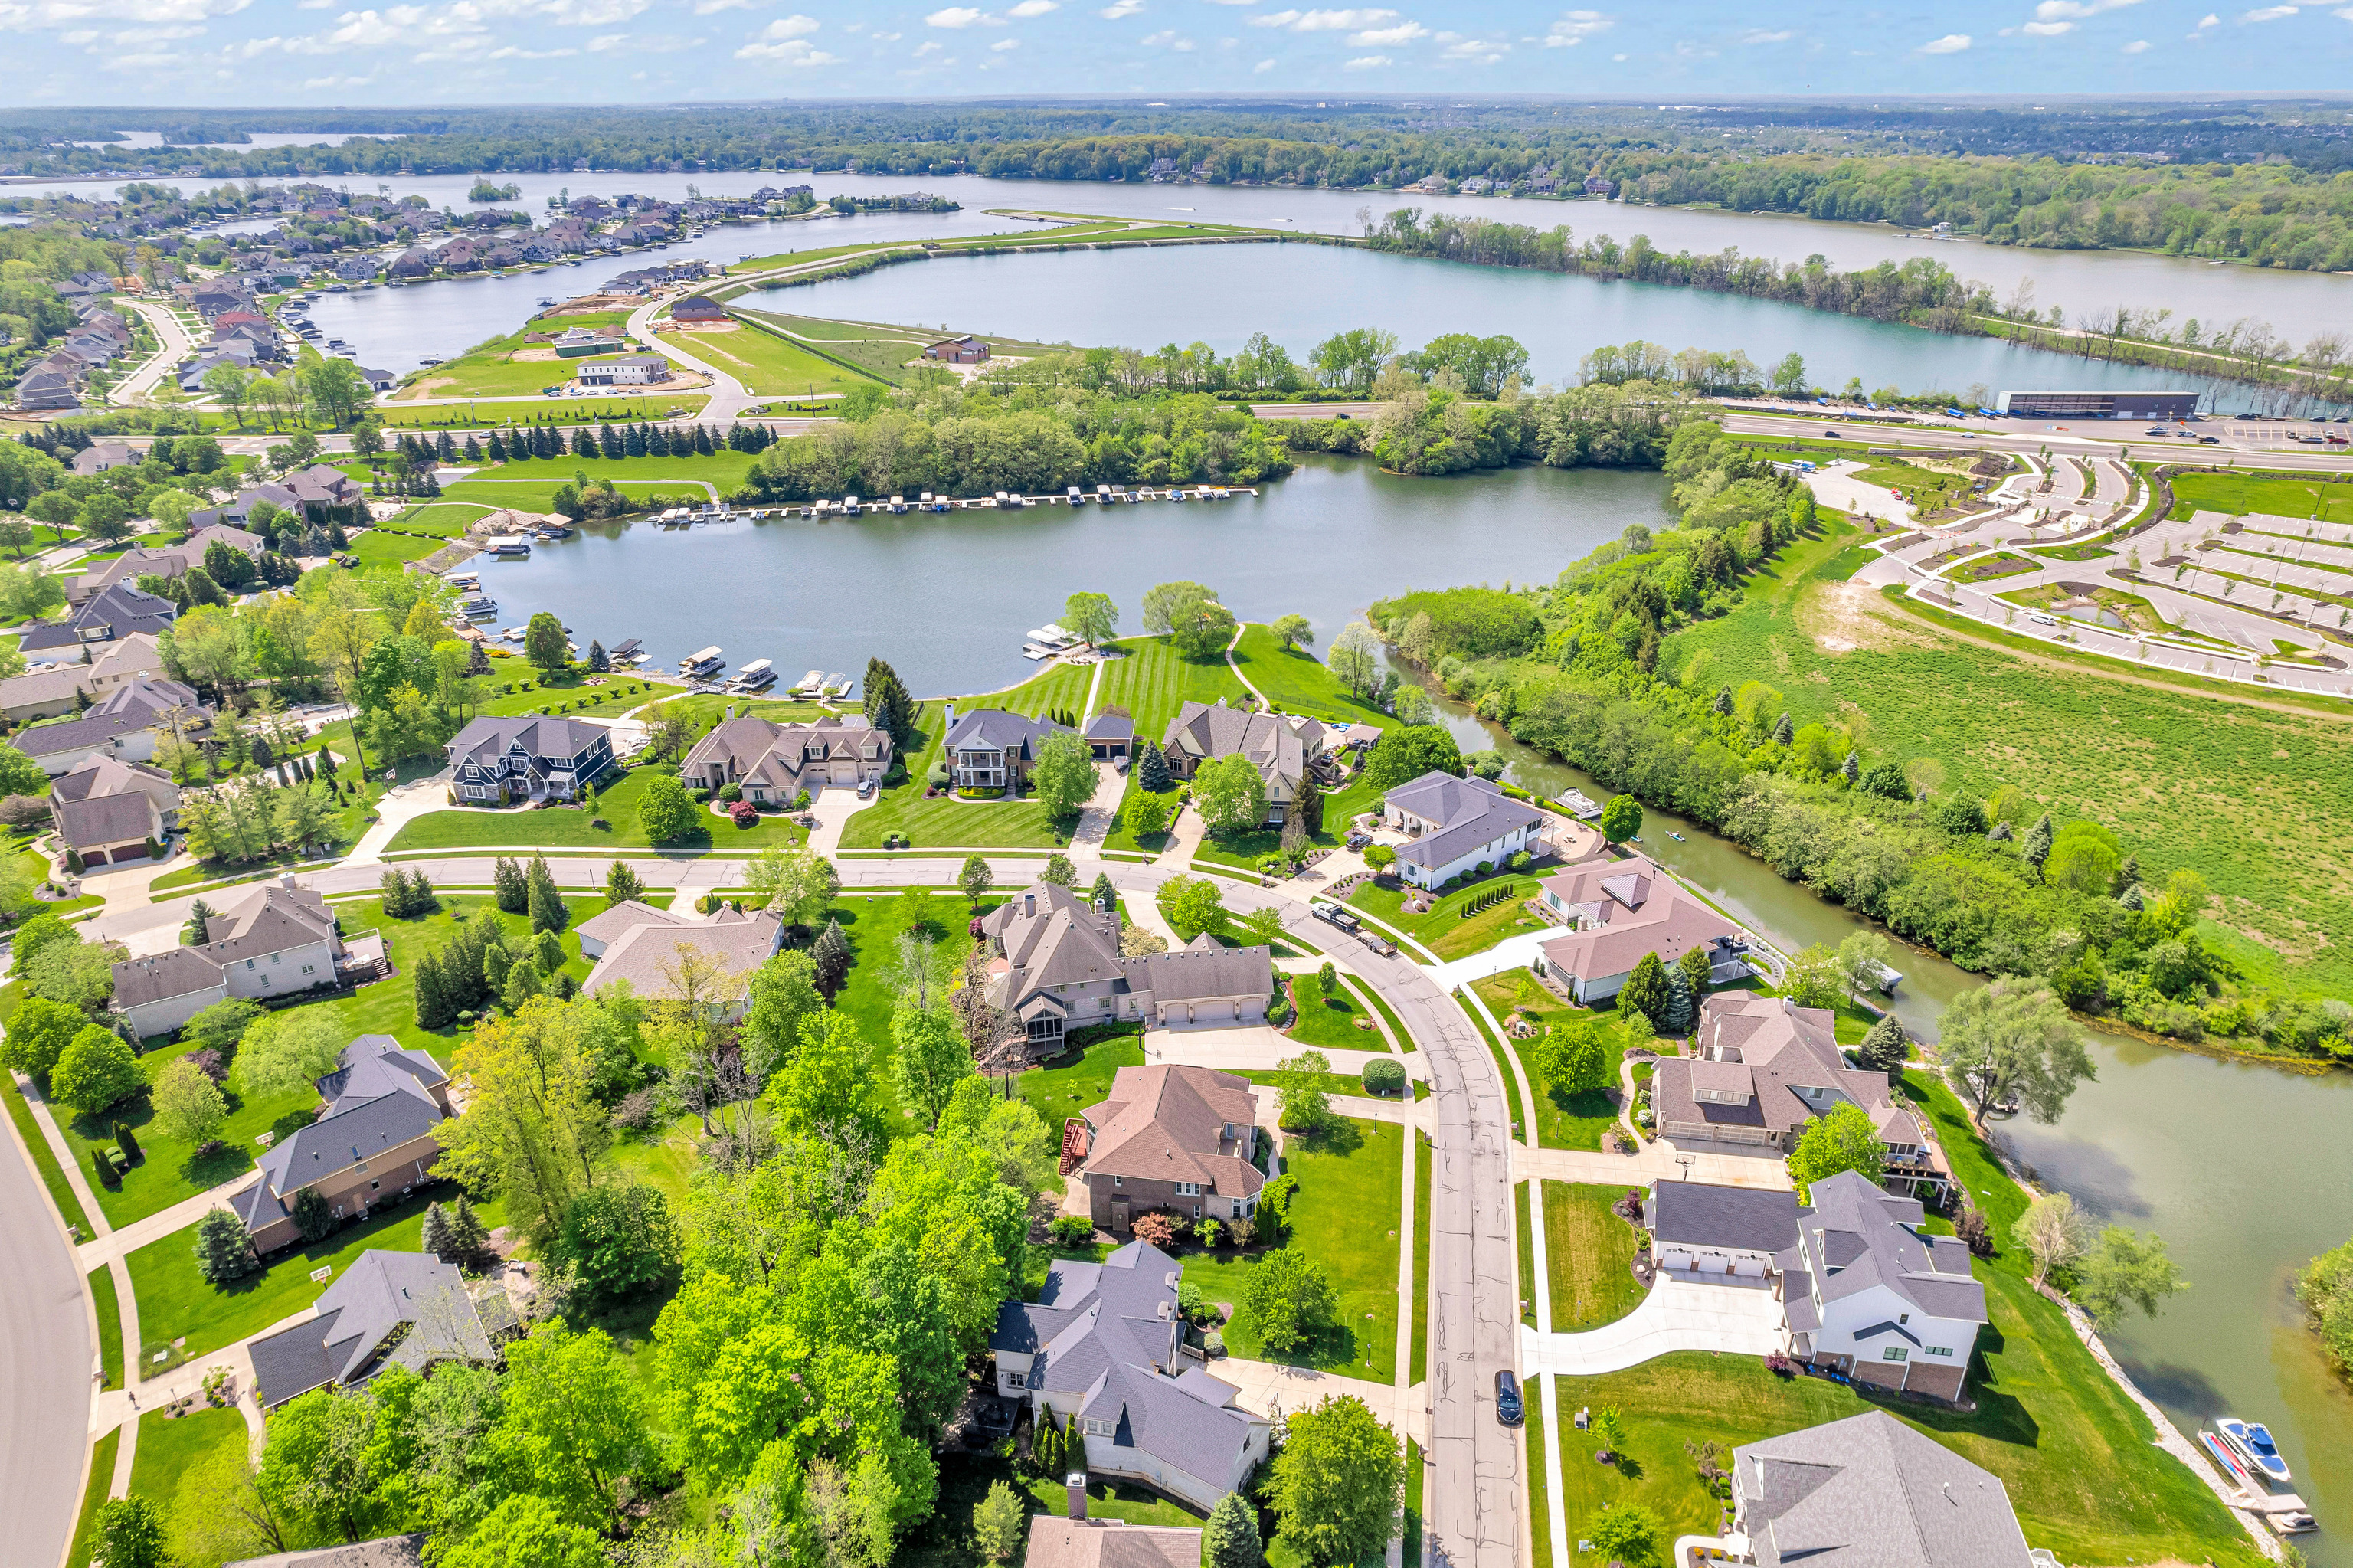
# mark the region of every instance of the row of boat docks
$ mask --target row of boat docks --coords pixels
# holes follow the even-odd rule
[[[720,673],[726,666],[723,647],[712,645],[689,655],[680,662],[680,675],[702,686],[729,693],[754,693],[775,686],[780,678],[769,659],[754,660],[733,676],[721,680]],[[819,700],[848,697],[856,683],[841,673],[827,673],[813,668],[787,690],[791,696]]]
[[[1030,493],[999,491],[987,497],[956,498],[924,491],[913,499],[900,493],[885,498],[852,495],[779,507],[734,508],[724,503],[667,509],[653,519],[659,526],[673,527],[747,518],[797,518],[827,520],[874,514],[938,514],[967,510],[1014,510],[1047,506],[1120,505],[1161,501],[1175,503],[1212,503],[1258,495],[1255,486],[1132,487],[1099,484],[1091,492],[1071,485],[1062,493]]]

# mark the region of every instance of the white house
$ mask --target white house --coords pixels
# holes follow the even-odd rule
[[[1923,1205],[1915,1199],[1894,1197],[1851,1170],[1811,1184],[1811,1207],[1799,1211],[1797,1245],[1778,1257],[1788,1354],[1846,1373],[1859,1383],[1954,1402],[1961,1394],[1978,1332],[1989,1320],[1983,1287],[1971,1274],[1968,1248],[1959,1239],[1926,1234]]]
[[[1494,784],[1482,779],[1462,779],[1435,769],[1385,794],[1382,815],[1388,827],[1409,835],[1409,842],[1397,848],[1398,868],[1401,879],[1415,885],[1431,889],[1482,864],[1498,868],[1517,853],[1535,850],[1545,821],[1539,810],[1507,796]]]
[[[348,956],[334,914],[320,893],[297,887],[290,873],[280,882],[251,890],[209,918],[206,943],[117,961],[112,967],[116,1002],[142,1038],[170,1033],[208,1005],[232,996],[259,1001],[335,986]]]
[[[648,385],[669,379],[670,365],[662,355],[647,354],[624,355],[610,359],[585,361],[578,366],[577,378],[583,385]]]

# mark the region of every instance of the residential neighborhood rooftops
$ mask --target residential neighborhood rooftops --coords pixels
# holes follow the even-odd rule
[[[1968,1245],[1954,1237],[1927,1234],[1923,1206],[1917,1200],[1890,1194],[1851,1170],[1811,1184],[1810,1208],[1799,1213],[1804,1250],[1793,1250],[1778,1259],[1785,1273],[1806,1274],[1818,1266],[1821,1277],[1812,1282],[1825,1303],[1883,1285],[1924,1312],[1938,1318],[1982,1324],[1989,1321],[1983,1287],[1971,1273]]]
[[[994,708],[976,708],[956,715],[944,742],[949,752],[970,749],[1029,753],[1050,735],[1072,733],[1068,727],[1048,720]]]
[[[1592,979],[1629,972],[1645,953],[1656,951],[1663,963],[1673,964],[1687,951],[1709,948],[1734,935],[1739,927],[1639,855],[1626,860],[1596,859],[1569,866],[1544,879],[1538,894],[1549,909],[1574,922],[1573,927],[1539,944],[1547,964],[1563,974]]]
[[[226,1568],[422,1568],[426,1532],[413,1534],[382,1538],[356,1543],[342,1543],[319,1549],[288,1552],[227,1563]]]
[[[446,1360],[488,1361],[493,1351],[458,1268],[427,1254],[368,1249],[320,1296],[312,1319],[251,1342],[250,1351],[260,1403],[270,1408],[314,1388],[361,1383],[395,1362],[420,1371]]]
[[[1024,1568],[1197,1568],[1200,1561],[1202,1531],[1198,1528],[1134,1525],[1116,1519],[1071,1519],[1050,1513],[1031,1515]]]
[[[682,925],[665,916],[639,921],[609,940],[583,990],[595,996],[618,982],[628,981],[640,999],[680,1000],[676,978],[683,954],[692,948],[718,961],[731,975],[729,1001],[743,1001],[751,972],[776,952],[782,940],[783,919],[773,912],[725,908],[705,920]]]
[[[1396,849],[1399,861],[1431,867],[1446,865],[1484,844],[1505,837],[1514,831],[1540,828],[1545,817],[1535,808],[1511,799],[1491,781],[1433,770],[1387,792],[1384,807],[1404,811],[1434,826]]]
[[[2030,1551],[2002,1483],[1995,1476],[1884,1412],[1874,1411],[1739,1446],[1734,1452],[1733,1477],[1739,1520],[1759,1568],[1804,1563],[1810,1568],[2029,1568]]]
[[[1227,1196],[1248,1196],[1262,1189],[1264,1176],[1239,1153],[1242,1136],[1255,1122],[1257,1102],[1250,1082],[1237,1075],[1198,1067],[1157,1065],[1118,1068],[1106,1099],[1082,1112],[1092,1135],[1085,1163],[1089,1173],[1197,1183]]]

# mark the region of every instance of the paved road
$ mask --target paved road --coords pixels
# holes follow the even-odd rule
[[[171,311],[160,304],[119,296],[120,302],[146,320],[163,344],[158,355],[108,392],[109,400],[121,406],[140,402],[195,349],[194,341]]]
[[[2353,472],[2353,455],[2323,450],[2280,450],[2224,436],[2222,445],[2204,447],[2196,441],[2147,437],[2129,426],[2105,432],[2094,428],[2104,421],[2077,421],[2063,431],[2029,421],[1978,421],[1983,429],[1966,434],[1958,429],[1920,428],[1859,423],[1834,409],[1804,416],[1727,412],[1720,418],[1728,432],[1820,440],[1831,429],[1861,448],[1947,448],[1968,450],[2034,453],[2045,449],[2086,456],[2113,457],[2128,450],[2134,459],[2175,461],[2189,465],[2234,463],[2241,468]]]
[[[93,1357],[82,1277],[36,1171],[13,1131],[0,1137],[0,1276],[8,1285],[0,1294],[0,1564],[7,1568],[54,1568],[63,1558],[78,1511],[87,1456]]]

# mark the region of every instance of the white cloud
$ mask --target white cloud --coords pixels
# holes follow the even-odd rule
[[[920,58],[940,52],[944,47],[936,40],[929,40],[922,44],[913,53],[913,58]]]
[[[194,24],[242,12],[252,0],[34,0],[28,4],[0,4],[0,29],[61,27],[88,21],[118,21],[153,25]]]
[[[1114,0],[1113,4],[1101,9],[1097,15],[1105,19],[1118,20],[1139,13],[1145,9],[1142,0]]]
[[[1769,31],[1756,29],[1744,34],[1740,39],[1743,44],[1752,46],[1762,46],[1788,41],[1795,36],[1793,29],[1784,29]]]
[[[2038,21],[2025,24],[2021,29],[2026,35],[2033,37],[2052,37],[2059,36],[2073,31],[2076,24],[2072,21],[2062,21],[2049,22]]]
[[[2218,14],[2209,12],[2197,25],[2197,28],[2200,31],[2221,26],[2221,19]]]
[[[306,10],[320,10],[332,9],[336,0],[297,0],[296,9]]]
[[[936,28],[961,29],[976,26],[1001,26],[1000,19],[973,6],[952,6],[930,13],[923,17],[924,25]]]
[[[1379,55],[1355,58],[1345,62],[1343,69],[1351,71],[1368,70],[1385,68],[1393,63],[1389,57]]]
[[[1949,34],[1921,46],[1919,52],[1933,55],[1945,55],[1963,52],[1971,47],[1972,39],[1968,34]]]
[[[1351,48],[1384,48],[1404,44],[1429,36],[1429,30],[1417,22],[1409,20],[1391,26],[1357,32],[1350,35],[1346,41]]]
[[[2042,0],[2036,7],[2036,18],[2042,21],[2079,20],[2140,4],[2142,0]]]
[[[1551,24],[1543,40],[1546,48],[1577,47],[1589,37],[1609,30],[1616,18],[1596,11],[1580,9],[1568,11]]]
[[[1297,32],[1331,31],[1357,31],[1373,27],[1390,21],[1398,15],[1395,10],[1382,8],[1353,8],[1281,12],[1252,19],[1252,26],[1282,26]]]
[[[490,51],[481,58],[492,60],[500,60],[514,58],[532,60],[572,57],[579,52],[576,48],[565,48],[551,50],[529,50],[517,46],[506,46]]]
[[[1253,68],[1253,74],[1262,74],[1274,70],[1277,62],[1271,58],[1259,61]]]
[[[1510,51],[1511,46],[1507,43],[1489,38],[1473,38],[1451,31],[1440,31],[1435,35],[1436,41],[1444,47],[1440,55],[1440,59],[1470,61],[1483,64],[1494,63]]]
[[[2148,51],[2154,47],[2148,40],[2139,39],[2128,43],[2122,47],[2120,52],[2128,55],[2138,55]]]
[[[2300,6],[2294,5],[2278,5],[2255,8],[2242,15],[2238,19],[2243,24],[2265,23],[2295,16],[2300,13]]]
[[[692,7],[693,15],[706,16],[727,10],[748,8],[753,0],[697,0]]]
[[[301,86],[307,90],[352,88],[367,85],[373,80],[373,77],[356,77],[345,75],[332,75],[305,79]]]
[[[733,54],[735,58],[768,60],[794,68],[811,68],[840,63],[839,58],[812,46],[806,36],[818,29],[820,24],[806,15],[797,14],[770,23]]]
[[[1250,18],[1250,26],[1267,27],[1287,26],[1298,18],[1301,14],[1295,10],[1285,10]]]
[[[1009,37],[997,41],[990,46],[992,52],[1002,52],[1017,49],[1020,47],[1020,40]]]
[[[1029,19],[1046,15],[1059,9],[1059,0],[1022,0],[1012,7],[1008,14],[1014,18]]]
[[[703,37],[672,34],[647,34],[643,35],[610,34],[593,37],[587,47],[590,53],[609,53],[626,49],[633,54],[681,52],[702,47],[708,41]]]

